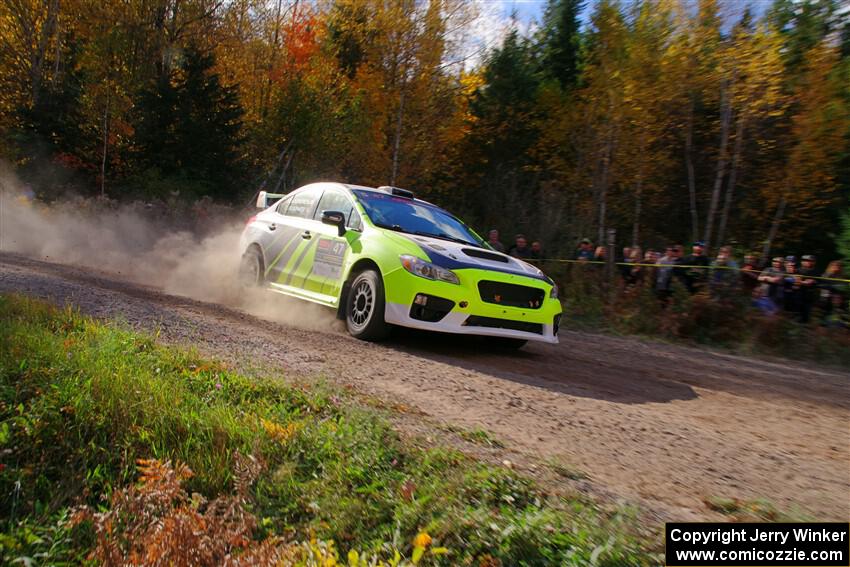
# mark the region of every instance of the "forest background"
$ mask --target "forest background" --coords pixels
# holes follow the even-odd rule
[[[406,187],[456,213],[479,231],[498,227],[507,241],[518,231],[542,241],[548,256],[570,257],[580,237],[601,241],[607,229],[617,228],[618,245],[662,246],[671,242],[707,241],[711,250],[730,243],[739,251],[813,253],[823,261],[850,254],[850,6],[838,0],[777,0],[752,6],[730,0],[548,1],[536,26],[513,25],[494,46],[475,42],[482,3],[459,0],[4,0],[0,5],[0,155],[40,197],[50,199],[71,191],[123,200],[196,200],[203,196],[242,206],[261,188],[284,192],[315,179]]]

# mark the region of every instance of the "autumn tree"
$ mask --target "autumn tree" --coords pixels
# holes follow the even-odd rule
[[[746,140],[752,129],[759,129],[761,123],[782,114],[785,98],[782,92],[783,68],[781,57],[781,44],[778,34],[766,25],[761,25],[756,29],[751,29],[750,23],[745,18],[733,31],[724,57],[734,78],[728,92],[732,144],[729,173],[726,182],[725,192],[718,230],[715,240],[718,246],[724,244],[737,186],[745,166],[744,153]],[[762,146],[772,145],[773,141],[762,137]]]
[[[615,158],[620,143],[624,122],[624,107],[625,87],[621,70],[627,61],[627,27],[622,12],[614,2],[604,0],[598,4],[591,18],[591,29],[588,35],[584,74],[584,86],[580,93],[583,115],[588,125],[588,135],[584,149],[586,156],[585,161],[596,211],[597,242],[603,242],[608,224],[609,194],[618,164]]]
[[[837,215],[834,207],[840,197],[835,175],[837,162],[845,149],[850,114],[842,92],[842,75],[838,62],[838,50],[827,42],[821,42],[807,52],[801,78],[792,94],[788,115],[789,124],[780,143],[783,167],[774,169],[772,183],[764,184],[762,198],[773,213],[764,247],[766,257],[780,235],[779,228],[783,228],[785,241],[801,236],[810,223],[831,217],[837,225]],[[793,211],[793,222],[785,222],[788,211]]]

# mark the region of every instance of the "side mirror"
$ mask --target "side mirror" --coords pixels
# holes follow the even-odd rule
[[[345,216],[342,212],[329,210],[322,212],[321,222],[325,224],[336,226],[338,229],[338,234],[340,237],[344,235],[346,231],[345,224]]]

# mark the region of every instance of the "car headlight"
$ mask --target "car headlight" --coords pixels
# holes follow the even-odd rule
[[[402,265],[407,271],[417,276],[432,280],[442,281],[455,284],[459,284],[459,279],[455,273],[447,269],[438,266],[411,255],[401,255],[400,258]]]
[[[549,295],[550,299],[558,299],[559,290],[557,284],[553,283],[553,286],[551,290]]]

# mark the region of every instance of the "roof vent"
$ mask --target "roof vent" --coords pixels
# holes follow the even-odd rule
[[[389,193],[395,196],[410,199],[414,199],[414,193],[409,190],[391,186],[379,186],[378,189]]]

